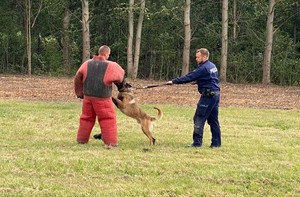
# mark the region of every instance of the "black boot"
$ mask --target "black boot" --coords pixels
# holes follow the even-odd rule
[[[94,137],[94,139],[98,139],[101,140],[101,132],[100,134],[96,134],[92,137]]]

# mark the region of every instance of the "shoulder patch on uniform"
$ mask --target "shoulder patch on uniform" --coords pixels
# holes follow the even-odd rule
[[[217,72],[217,68],[215,67],[214,67],[210,69],[210,73],[216,73]]]

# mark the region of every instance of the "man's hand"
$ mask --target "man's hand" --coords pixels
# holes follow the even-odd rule
[[[83,95],[77,95],[77,98],[83,99]]]

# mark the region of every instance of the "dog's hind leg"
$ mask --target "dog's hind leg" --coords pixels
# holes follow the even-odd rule
[[[142,125],[142,130],[145,135],[149,138],[150,144],[151,145],[155,145],[155,143],[156,139],[151,135],[151,128],[150,130],[149,125],[145,124]]]

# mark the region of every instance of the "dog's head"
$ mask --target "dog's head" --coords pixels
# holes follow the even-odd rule
[[[119,92],[131,92],[132,88],[132,86],[124,80],[120,83],[115,83],[115,84],[117,87]]]

